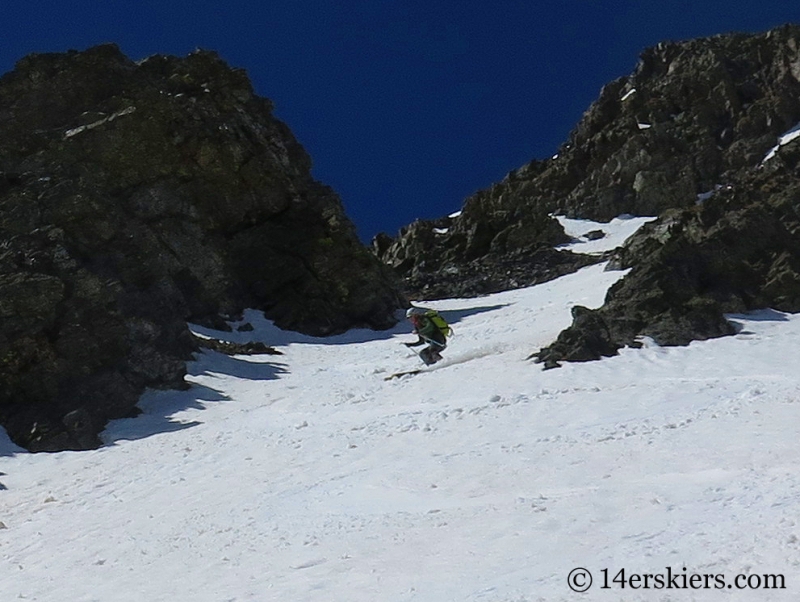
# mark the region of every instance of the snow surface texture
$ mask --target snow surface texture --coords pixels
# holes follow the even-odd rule
[[[558,248],[582,254],[598,255],[616,248],[620,246],[644,224],[657,218],[653,217],[635,217],[624,215],[613,219],[607,224],[599,223],[587,220],[573,219],[562,216],[555,216],[563,228],[566,234],[574,239],[574,242],[559,245]],[[596,240],[590,240],[586,238],[586,234],[599,229],[604,233],[603,237]]]
[[[354,331],[328,340],[278,330],[256,312],[245,315],[255,332],[214,333],[232,340],[259,340],[279,346],[285,356],[226,356],[206,350],[190,366],[191,390],[150,392],[141,400],[142,417],[114,422],[104,434],[108,446],[95,451],[32,455],[0,441],[0,565],[0,601],[62,602],[463,601],[467,602],[733,600],[800,600],[800,454],[796,425],[800,423],[800,380],[794,361],[800,341],[800,318],[771,311],[730,318],[742,326],[738,335],[677,348],[624,349],[617,357],[545,371],[525,358],[571,322],[571,305],[600,306],[607,288],[623,274],[596,265],[539,286],[473,299],[434,302],[456,329],[443,362],[412,377],[383,381],[392,372],[421,366],[417,357],[400,343],[414,339],[404,324],[389,332]],[[785,575],[785,590],[666,590],[621,588],[611,581],[621,568],[630,574],[720,575],[731,585],[737,575]],[[588,594],[573,593],[566,578],[578,566],[593,572],[595,582]],[[592,224],[618,238],[630,219],[606,225]],[[601,589],[606,568],[611,589]]]

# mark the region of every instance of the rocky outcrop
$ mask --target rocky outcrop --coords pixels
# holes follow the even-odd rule
[[[676,345],[735,332],[723,313],[770,307],[785,311],[800,311],[800,179],[798,172],[800,113],[800,26],[788,25],[760,35],[734,34],[676,43],[664,43],[644,52],[634,73],[607,84],[555,157],[513,171],[501,182],[467,199],[460,215],[448,221],[416,223],[393,240],[385,236],[375,243],[376,254],[400,273],[412,294],[443,296],[490,292],[450,281],[449,274],[467,274],[473,264],[488,274],[503,274],[503,261],[523,265],[565,238],[550,214],[606,221],[620,214],[657,216],[614,257],[609,268],[631,270],[610,290],[602,309],[575,308],[572,326],[534,356],[551,368],[561,360],[584,361],[615,354],[623,345],[640,345],[645,336],[655,344]],[[541,263],[526,274],[497,284],[509,288],[531,282]],[[433,289],[421,283],[444,283]]]
[[[460,215],[433,221],[420,220],[403,229],[395,240],[382,233],[373,240],[373,252],[403,280],[405,294],[414,299],[434,299],[450,297],[470,297],[537,284],[571,272],[602,259],[555,249],[556,245],[570,241],[559,223],[547,214],[527,215],[520,211],[516,225],[505,229],[493,208],[492,199],[499,186],[470,199]]]
[[[200,51],[183,58],[156,56],[134,64],[114,46],[105,45],[82,52],[28,56],[0,80],[0,421],[15,442],[32,450],[81,449],[98,445],[97,434],[108,419],[129,415],[144,387],[179,387],[196,343],[186,327],[187,320],[220,325],[246,307],[260,308],[281,327],[318,335],[335,334],[355,325],[383,329],[394,324],[393,311],[405,303],[388,271],[360,244],[335,192],[310,178],[310,159],[283,123],[272,117],[270,101],[255,95],[244,72],[230,68],[213,53]]]
[[[779,136],[800,121],[800,26],[785,26],[760,35],[731,34],[684,42],[664,43],[644,52],[634,73],[607,84],[555,156],[545,161],[535,161],[511,173],[501,182],[468,198],[459,217],[437,222],[420,222],[401,231],[395,239],[382,236],[375,246],[382,260],[396,269],[412,295],[427,296],[425,283],[446,281],[448,273],[468,274],[474,262],[481,262],[498,274],[503,274],[502,262],[511,256],[532,257],[536,251],[564,241],[564,235],[551,213],[606,221],[620,214],[657,216],[670,209],[691,209],[698,199],[733,181],[742,172],[756,168]],[[521,286],[537,281],[538,266],[532,263],[528,278],[516,275],[499,283],[503,287]],[[438,287],[435,295],[462,294],[458,288]],[[495,286],[472,286],[475,293],[491,291]]]
[[[611,268],[630,268],[631,272],[610,289],[601,309],[574,308],[574,323],[550,346],[538,352],[535,356],[551,368],[561,360],[582,361],[612,355],[623,346],[639,346],[640,337],[647,336],[659,345],[684,345],[694,340],[711,338],[734,333],[735,329],[722,315],[760,308],[772,308],[787,312],[800,312],[800,143],[789,143],[781,148],[777,156],[753,170],[746,170],[695,207],[685,210],[670,210],[657,220],[648,224],[625,245],[611,264]]]

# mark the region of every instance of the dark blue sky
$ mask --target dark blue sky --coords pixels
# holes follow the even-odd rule
[[[3,5],[0,44],[0,73],[10,70],[18,59],[29,53],[83,49],[102,42],[116,42],[132,60],[158,53],[184,55],[198,47],[215,50],[232,65],[246,69],[258,93],[275,101],[277,116],[286,122],[314,159],[314,176],[336,189],[365,241],[381,229],[391,234],[414,219],[438,217],[459,209],[466,196],[501,179],[507,172],[532,160],[552,156],[606,82],[633,71],[640,51],[663,40],[677,40],[732,31],[759,32],[787,22],[800,23],[800,1],[791,0],[230,0],[224,2],[205,0],[74,1],[27,0]]]

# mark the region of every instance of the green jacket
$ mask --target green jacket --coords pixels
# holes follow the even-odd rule
[[[445,337],[433,321],[426,316],[423,315],[418,317],[418,324],[415,328],[415,332],[420,336],[420,338],[429,341],[434,341],[440,345],[444,345],[446,341]]]

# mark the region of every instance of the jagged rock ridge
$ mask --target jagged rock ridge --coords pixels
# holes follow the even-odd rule
[[[393,311],[404,303],[392,277],[359,242],[335,192],[310,178],[310,159],[285,126],[271,115],[271,102],[254,94],[244,71],[229,68],[215,53],[199,51],[184,58],[155,56],[135,64],[111,44],[79,52],[27,56],[0,80],[0,420],[16,443],[33,450],[92,448],[106,420],[130,414],[144,387],[181,387],[186,361],[197,347],[186,326],[187,320],[221,323],[220,315],[235,316],[247,306],[261,309],[280,326],[318,335],[337,333],[355,325],[386,329],[394,323]]]
[[[794,142],[783,146],[772,159],[764,161],[777,139],[800,122],[800,27],[787,25],[759,35],[731,34],[683,42],[663,43],[644,52],[634,73],[607,84],[554,158],[531,163],[509,174],[503,181],[467,199],[460,215],[447,223],[416,223],[394,240],[384,236],[374,242],[380,257],[403,276],[412,294],[426,295],[426,282],[447,282],[447,273],[461,273],[468,279],[473,261],[503,274],[503,262],[514,257],[519,266],[531,257],[530,274],[503,281],[505,288],[536,281],[535,250],[551,247],[564,237],[551,213],[605,221],[621,214],[661,216],[632,241],[613,264],[633,270],[609,292],[604,308],[595,312],[576,307],[574,325],[538,357],[554,366],[558,360],[587,360],[610,354],[644,334],[660,344],[684,344],[694,339],[731,334],[732,328],[721,313],[769,306],[788,311],[798,311],[798,187]],[[434,294],[464,293],[464,288],[439,287]],[[440,228],[433,245],[432,226]]]

